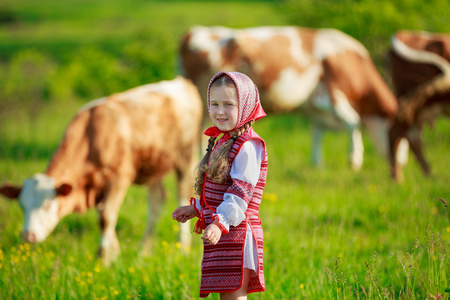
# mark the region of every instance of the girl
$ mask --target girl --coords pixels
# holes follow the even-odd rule
[[[220,299],[246,299],[248,293],[265,290],[263,267],[263,232],[258,214],[266,179],[268,160],[265,142],[253,131],[252,123],[266,115],[261,105],[257,88],[248,76],[238,72],[217,72],[210,81],[207,92],[207,104],[209,114],[214,126],[206,130],[205,134],[210,136],[207,152],[198,166],[198,173],[194,187],[199,199],[191,198],[191,205],[178,207],[172,214],[173,219],[183,223],[197,215],[198,219],[193,232],[201,234],[203,230],[204,253],[202,263],[202,275],[200,287],[200,297],[206,297],[211,293],[220,293]],[[222,137],[216,138],[223,133]]]

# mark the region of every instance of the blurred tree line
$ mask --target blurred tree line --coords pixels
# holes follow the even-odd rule
[[[81,99],[85,101],[122,91],[137,85],[173,78],[175,71],[175,49],[168,45],[168,37],[151,31],[138,33],[131,42],[125,45],[116,53],[104,49],[99,45],[80,46],[63,54],[61,59],[44,51],[40,51],[36,48],[29,48],[21,49],[11,55],[10,59],[0,61],[0,119],[3,113],[25,106],[36,112],[42,102],[49,101],[67,101]]]
[[[195,24],[210,25],[224,25],[233,27],[271,25],[294,25],[317,28],[327,27],[340,29],[358,39],[368,48],[378,68],[383,72],[385,62],[384,53],[388,49],[390,36],[397,30],[403,29],[445,32],[450,28],[450,2],[446,0],[349,0],[301,0],[243,1],[248,9],[242,9],[242,5],[234,7],[239,1],[225,1],[229,8],[224,11],[222,1],[198,1],[196,8],[189,12],[186,8],[193,2],[185,1],[149,1],[141,0],[125,1],[115,0],[70,1],[62,3],[53,0],[10,2],[5,0],[0,6],[0,119],[7,113],[16,109],[28,108],[35,113],[44,102],[79,100],[84,102],[139,85],[166,79],[172,79],[177,73],[177,62],[178,40],[182,32]],[[274,7],[263,17],[254,17],[257,21],[252,21],[249,17],[259,1]],[[221,7],[222,14],[220,19],[205,8],[204,12],[197,8],[207,4]],[[162,13],[149,16],[139,10],[139,6],[158,11],[165,5],[169,8]],[[95,27],[101,18],[105,19],[101,25],[110,30],[104,34]],[[272,23],[269,13],[284,20],[284,24]],[[235,21],[249,19],[247,23]],[[80,34],[84,39],[76,41]],[[226,23],[219,20],[230,20]]]

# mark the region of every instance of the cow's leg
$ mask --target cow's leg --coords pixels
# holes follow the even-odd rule
[[[365,117],[363,120],[364,125],[368,132],[374,142],[374,146],[380,154],[390,162],[391,159],[390,156],[389,131],[391,127],[391,123],[388,119],[375,116]],[[399,167],[401,170],[408,160],[408,154],[409,148],[408,141],[404,138],[400,138],[399,142],[396,147],[395,160],[398,169]]]
[[[401,171],[408,161],[409,145],[407,138],[403,137],[405,138],[401,138],[397,146],[397,149],[395,155],[395,159],[397,166]]]
[[[370,116],[362,119],[364,126],[369,134],[372,138],[375,149],[385,158],[388,159],[388,155],[389,141],[388,134],[391,123],[387,118],[383,118],[378,116]]]
[[[345,93],[338,89],[334,89],[330,87],[331,95],[332,99],[334,103],[334,109],[337,117],[344,123],[346,128],[349,130],[350,138],[350,145],[349,149],[350,153],[350,163],[352,167],[355,171],[359,170],[362,166],[363,162],[363,157],[364,149],[361,132],[359,128],[360,124],[360,117],[357,111],[352,107],[348,98]]]
[[[104,262],[107,265],[114,261],[120,252],[120,247],[116,232],[116,228],[119,211],[128,188],[130,184],[129,182],[120,181],[110,182],[110,185],[104,200],[97,206],[100,219],[100,224],[102,233],[98,255]]]
[[[162,181],[157,181],[149,184],[148,207],[147,222],[147,226],[146,231],[144,237],[143,246],[141,252],[142,255],[150,255],[152,250],[152,238],[154,231],[155,226],[159,218],[160,214],[165,198],[165,190]]]
[[[405,144],[405,138],[407,130],[407,126],[405,123],[401,123],[396,120],[392,126],[389,131],[389,149],[388,154],[391,170],[391,176],[398,182],[403,181],[403,174],[402,169],[407,160],[407,156],[408,148]]]
[[[177,171],[178,189],[178,194],[179,206],[189,205],[189,199],[194,193],[192,186],[194,180],[192,175],[194,170],[194,166],[192,163],[189,168],[184,168],[181,170]],[[190,221],[184,223],[180,223],[180,235],[179,237],[183,250],[189,251],[191,246],[191,230]]]
[[[350,151],[350,163],[353,170],[357,171],[361,169],[363,162],[363,158],[364,148],[362,139],[362,135],[360,129],[357,127],[353,128],[350,128],[350,143],[349,147]]]
[[[319,166],[323,164],[323,159],[322,142],[323,130],[319,125],[315,124],[313,126],[313,144],[311,156],[311,159],[314,166]]]
[[[423,152],[422,142],[421,135],[421,128],[420,128],[416,126],[412,126],[408,131],[406,136],[410,144],[411,149],[415,155],[421,167],[423,172],[428,176],[431,172],[430,167],[425,158]]]
[[[182,159],[178,163],[176,171],[178,184],[178,194],[179,206],[189,205],[189,198],[195,194],[193,186],[194,180],[194,171],[199,162],[199,142],[193,141],[190,148],[190,151],[185,151],[186,156]],[[184,223],[180,223],[180,236],[179,236],[182,248],[186,252],[190,251],[191,245],[191,230],[190,220]]]

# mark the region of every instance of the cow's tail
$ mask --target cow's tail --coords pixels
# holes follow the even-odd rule
[[[399,109],[398,118],[410,124],[414,122],[415,112],[423,106],[428,99],[434,96],[448,92],[450,89],[450,63],[440,55],[424,50],[413,49],[409,47],[394,35],[391,39],[391,46],[394,53],[404,60],[414,63],[420,63],[429,64],[437,67],[442,73],[427,81],[419,85],[415,88],[407,93],[399,97]]]

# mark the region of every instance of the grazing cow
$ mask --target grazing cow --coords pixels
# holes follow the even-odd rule
[[[303,113],[310,117],[314,126],[313,137],[313,164],[321,163],[321,136],[324,129],[346,129],[350,135],[350,163],[356,171],[362,166],[364,149],[360,129],[361,123],[365,126],[374,139],[379,151],[387,158],[388,142],[388,130],[398,108],[397,100],[378,72],[372,61],[368,52],[362,44],[353,38],[335,29],[313,29],[294,27],[259,27],[243,29],[233,29],[222,27],[209,27],[195,26],[183,36],[180,49],[180,60],[182,74],[193,81],[198,87],[204,99],[208,81],[218,70],[239,71],[248,74],[259,88],[262,103],[266,113],[298,112]]]
[[[75,211],[82,212],[95,206],[99,213],[102,236],[98,255],[108,264],[119,254],[120,249],[115,229],[121,204],[131,183],[149,185],[149,218],[145,241],[148,243],[162,204],[163,192],[161,180],[168,172],[174,170],[178,181],[178,195],[180,202],[184,205],[189,203],[189,198],[192,194],[193,170],[198,161],[201,131],[202,109],[201,99],[197,89],[189,80],[179,77],[173,80],[150,84],[138,87],[91,102],[82,107],[68,126],[63,139],[44,174],[37,174],[24,182],[23,186],[4,184],[0,189],[0,193],[9,198],[18,199],[23,209],[25,222],[22,235],[29,242],[39,242],[45,240],[62,218]],[[189,225],[182,224],[181,241],[184,247],[190,245]]]
[[[405,136],[408,140],[411,148],[425,174],[430,174],[430,167],[425,158],[423,153],[421,137],[421,131],[424,124],[432,126],[435,119],[440,115],[450,115],[450,35],[409,31],[398,31],[392,38],[391,48],[389,52],[391,75],[399,103],[399,113],[390,131],[390,151],[391,171],[392,175],[397,181],[401,181],[403,177],[401,166],[395,159],[398,147],[399,140]]]

